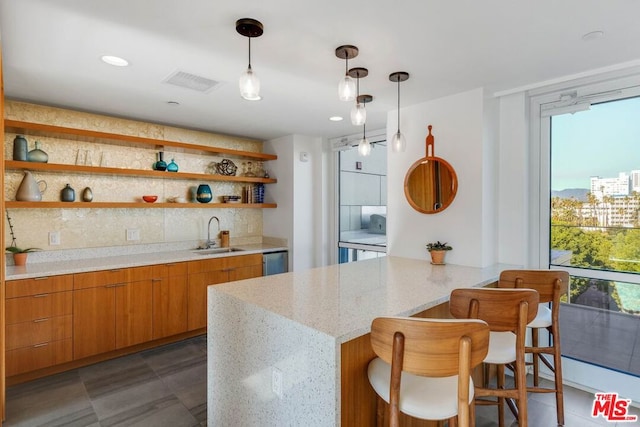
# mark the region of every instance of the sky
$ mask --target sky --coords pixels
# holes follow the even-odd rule
[[[590,110],[552,117],[551,135],[552,181],[552,190],[559,190],[571,188],[590,188],[590,177],[613,178],[624,172],[628,174],[633,170],[640,170],[640,97],[592,105]]]

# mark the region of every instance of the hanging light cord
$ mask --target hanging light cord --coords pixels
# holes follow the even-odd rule
[[[251,38],[249,35],[248,40],[248,70],[251,70]]]
[[[359,71],[357,71],[356,74],[357,93],[356,98],[356,104],[358,104],[360,103],[358,99],[359,97]]]
[[[398,85],[397,84],[398,88],[397,87],[398,94],[397,99],[398,97],[397,117],[398,116],[397,122],[398,130],[397,128],[397,133],[400,134],[400,90],[400,80],[399,77],[397,81]]]
[[[348,76],[348,65],[349,55],[347,50],[346,49],[344,50],[345,54],[345,76]]]

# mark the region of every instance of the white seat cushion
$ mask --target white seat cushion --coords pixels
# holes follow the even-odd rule
[[[548,327],[552,325],[552,312],[547,303],[540,303],[538,309],[537,315],[526,327],[533,328],[544,328]]]
[[[457,386],[458,376],[444,377],[425,377],[403,372],[401,378],[400,401],[400,411],[414,417],[427,420],[441,420],[450,418],[458,414],[457,399]],[[376,393],[388,403],[389,399],[391,366],[379,358],[375,358],[368,366],[368,374],[369,380]],[[470,377],[469,394],[470,398],[469,403],[474,399],[474,385]]]
[[[495,332],[491,331],[489,339],[489,347],[487,355],[484,360],[484,363],[503,364],[512,362],[516,360],[516,335],[511,332]]]

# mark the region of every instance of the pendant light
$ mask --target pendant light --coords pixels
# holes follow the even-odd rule
[[[367,76],[369,71],[365,68],[357,67],[358,68],[353,68],[348,71],[349,76],[356,79],[356,102],[351,111],[351,121],[353,125],[358,126],[363,125],[366,121],[366,110],[364,104],[360,102],[359,85],[359,79]]]
[[[356,96],[356,85],[351,76],[349,75],[348,60],[357,57],[359,51],[356,46],[348,45],[343,45],[336,48],[335,53],[336,56],[341,59],[345,59],[345,77],[339,82],[338,93],[340,101],[353,101]]]
[[[249,18],[238,19],[236,23],[236,31],[240,34],[248,38],[248,47],[249,61],[247,70],[241,76],[239,80],[240,96],[246,100],[255,101],[261,99],[260,92],[260,81],[252,69],[251,64],[251,38],[258,37],[263,34],[263,24],[256,20]]]
[[[372,150],[372,147],[370,143],[366,137],[366,125],[367,124],[363,125],[363,137],[360,141],[358,145],[358,151],[359,155],[364,157],[369,156]]]
[[[409,79],[409,74],[406,72],[395,72],[389,75],[389,80],[393,82],[397,82],[397,88],[398,92],[397,99],[397,131],[392,138],[391,147],[393,152],[404,152],[406,148],[406,141],[404,136],[400,131],[400,83]]]

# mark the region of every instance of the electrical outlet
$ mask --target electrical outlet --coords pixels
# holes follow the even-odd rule
[[[127,229],[126,232],[126,240],[129,241],[136,241],[140,240],[140,230],[138,229]]]
[[[272,389],[273,393],[277,395],[281,400],[283,396],[283,372],[279,369],[274,367],[272,371]]]
[[[49,246],[53,246],[60,245],[60,232],[58,231],[51,231],[48,233],[49,241]]]

